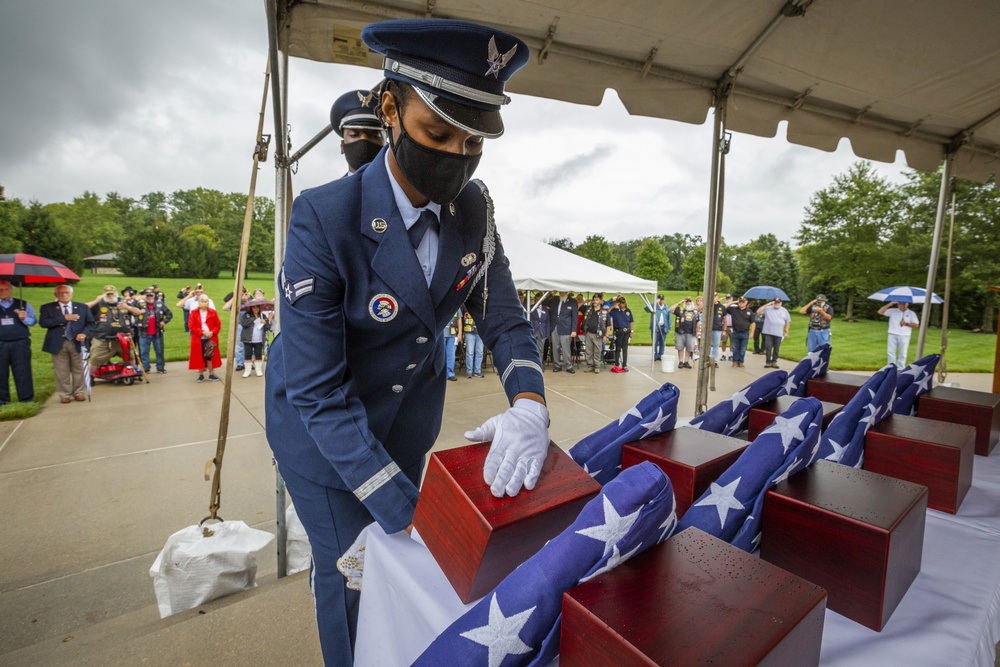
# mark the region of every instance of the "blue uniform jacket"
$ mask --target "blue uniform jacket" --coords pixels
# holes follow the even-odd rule
[[[387,532],[396,532],[411,523],[418,490],[400,471],[416,464],[431,448],[440,430],[446,382],[442,331],[463,303],[473,313],[486,346],[491,349],[508,401],[521,392],[543,393],[540,359],[512,281],[508,263],[499,241],[486,277],[473,288],[474,276],[482,270],[484,237],[487,229],[486,203],[480,188],[471,182],[451,205],[441,207],[439,256],[429,289],[395,203],[382,151],[376,159],[353,175],[305,192],[294,201],[279,288],[281,332],[270,349],[267,371],[266,412],[268,439],[280,467],[291,467],[300,475],[330,487],[352,491]],[[488,291],[484,316],[484,286]]]

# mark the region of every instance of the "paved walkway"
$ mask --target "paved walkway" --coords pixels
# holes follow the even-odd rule
[[[155,598],[148,569],[169,535],[207,515],[211,483],[204,481],[205,463],[214,456],[223,384],[196,384],[185,364],[173,363],[165,375],[152,375],[150,384],[125,386],[97,383],[91,402],[62,405],[54,396],[39,416],[23,422],[0,422],[0,651],[0,664],[22,664],[3,656],[42,642],[71,645],[91,636],[89,650],[101,649],[98,629],[128,622],[156,624]],[[696,371],[682,369],[670,375],[650,368],[649,348],[631,349],[632,369],[628,374],[545,373],[553,439],[565,448],[612,420],[666,380],[681,389],[680,418],[693,416]],[[273,533],[275,525],[274,471],[263,428],[263,378],[236,378],[234,384],[228,445],[223,469],[221,515]],[[219,646],[217,664],[288,664],[288,650],[307,661],[318,654],[304,578],[285,587],[296,596],[287,615],[277,615],[275,601],[244,605],[255,612],[241,636],[227,636],[228,652]],[[486,376],[449,383],[442,431],[435,449],[464,445],[462,433],[507,407],[497,376],[489,371]],[[223,641],[215,636],[188,637],[175,628],[173,636],[162,630],[142,648],[130,648],[136,663],[180,664],[202,654],[186,641]],[[709,401],[712,405],[764,373],[762,356],[749,356],[746,368],[736,369],[723,362],[716,375],[717,389]],[[273,578],[277,561],[273,545],[258,553],[258,579]],[[990,391],[989,375],[953,374],[948,379],[966,388]],[[107,647],[105,661],[115,652]]]

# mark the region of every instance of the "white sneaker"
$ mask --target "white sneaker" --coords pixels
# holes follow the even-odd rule
[[[256,376],[259,377],[263,376],[263,372],[261,366],[261,364],[254,364],[254,368]]]
[[[248,378],[251,374],[252,366],[250,365],[246,365],[244,372],[242,375],[243,378]]]

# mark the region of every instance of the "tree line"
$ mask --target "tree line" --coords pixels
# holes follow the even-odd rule
[[[127,276],[145,276],[195,278],[215,278],[222,271],[235,275],[248,195],[242,193],[228,193],[202,188],[175,191],[171,194],[152,192],[134,200],[114,192],[108,193],[103,200],[95,193],[85,192],[70,203],[43,204],[34,200],[26,204],[15,198],[8,198],[0,185],[0,253],[24,252],[39,255],[61,262],[78,273],[85,270],[83,258],[110,253],[116,253],[114,265]],[[273,232],[274,204],[268,197],[255,197],[248,258],[248,271],[273,272]]]
[[[812,196],[794,239],[796,246],[767,233],[741,245],[721,244],[717,285],[720,292],[742,293],[754,285],[775,285],[787,291],[793,304],[802,304],[824,292],[840,316],[849,319],[875,317],[879,303],[865,299],[870,293],[894,285],[925,286],[942,175],[908,170],[903,184],[893,184],[876,173],[869,162],[857,162]],[[995,331],[998,295],[986,287],[1000,283],[1000,192],[994,180],[984,184],[954,180],[954,236],[949,326],[991,332]],[[616,243],[594,234],[577,246],[568,238],[550,240],[549,244],[658,283],[659,289],[700,291],[703,284],[706,246],[701,236],[677,233]],[[950,196],[937,274],[936,294],[944,294],[951,203]],[[933,308],[931,324],[941,321],[941,307]]]

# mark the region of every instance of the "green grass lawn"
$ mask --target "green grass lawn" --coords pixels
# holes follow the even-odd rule
[[[140,278],[109,275],[85,274],[80,283],[74,286],[74,301],[87,302],[102,294],[104,285],[113,284],[120,290],[128,285],[140,291],[156,282],[167,298],[167,304],[175,316],[165,330],[164,351],[166,361],[186,361],[189,355],[190,337],[184,330],[182,309],[175,307],[179,290],[186,285],[194,286],[198,280],[159,278]],[[14,402],[0,407],[0,421],[26,418],[39,413],[42,405],[55,390],[55,385],[50,355],[41,350],[46,331],[36,324],[32,329],[32,359],[35,399],[27,403]],[[221,312],[224,296],[233,290],[235,280],[231,278],[200,280],[219,311],[223,326],[220,336],[220,347],[224,357],[227,349],[230,313]],[[43,304],[54,300],[53,287],[14,287],[14,296],[28,301],[34,309],[37,317]],[[267,298],[273,298],[274,276],[262,273],[252,273],[244,283],[248,290],[263,289]],[[10,380],[12,398],[16,396],[12,380]]]
[[[864,321],[848,323],[835,318],[832,327],[832,343],[831,368],[835,370],[876,370],[886,364],[887,321]],[[75,288],[74,301],[87,302],[101,294],[105,284],[114,284],[120,290],[129,285],[140,291],[155,282],[167,296],[168,305],[174,313],[174,320],[168,325],[165,336],[165,356],[168,361],[184,361],[188,359],[190,339],[183,326],[181,309],[176,307],[176,295],[183,286],[197,281],[178,279],[141,278],[87,274]],[[952,372],[992,372],[996,340],[995,335],[976,334],[962,330],[949,330],[948,370]],[[27,403],[13,403],[0,407],[0,421],[30,417],[39,412],[43,403],[55,391],[50,355],[41,351],[45,331],[36,325],[32,330],[35,400]],[[781,358],[797,362],[806,352],[807,318],[790,309],[793,318],[790,336],[781,347]],[[633,345],[651,345],[650,315],[644,312],[642,299],[636,294],[627,294],[626,298],[636,320]],[[218,309],[222,308],[223,297],[233,289],[235,281],[229,277],[201,281]],[[23,289],[23,296],[34,308],[37,315],[41,305],[54,299],[52,287]],[[263,289],[268,298],[273,298],[274,279],[272,275],[251,273],[245,284],[249,290]],[[941,330],[932,328],[928,332],[924,352],[931,353],[940,352]],[[220,311],[223,323],[220,342],[224,357],[227,349],[230,315]],[[690,292],[664,292],[666,303],[671,306]],[[911,362],[915,354],[916,335],[914,331],[909,353]],[[672,332],[667,339],[668,346],[674,345]],[[22,291],[15,287],[15,296],[22,296]],[[16,396],[11,382],[11,396]]]

